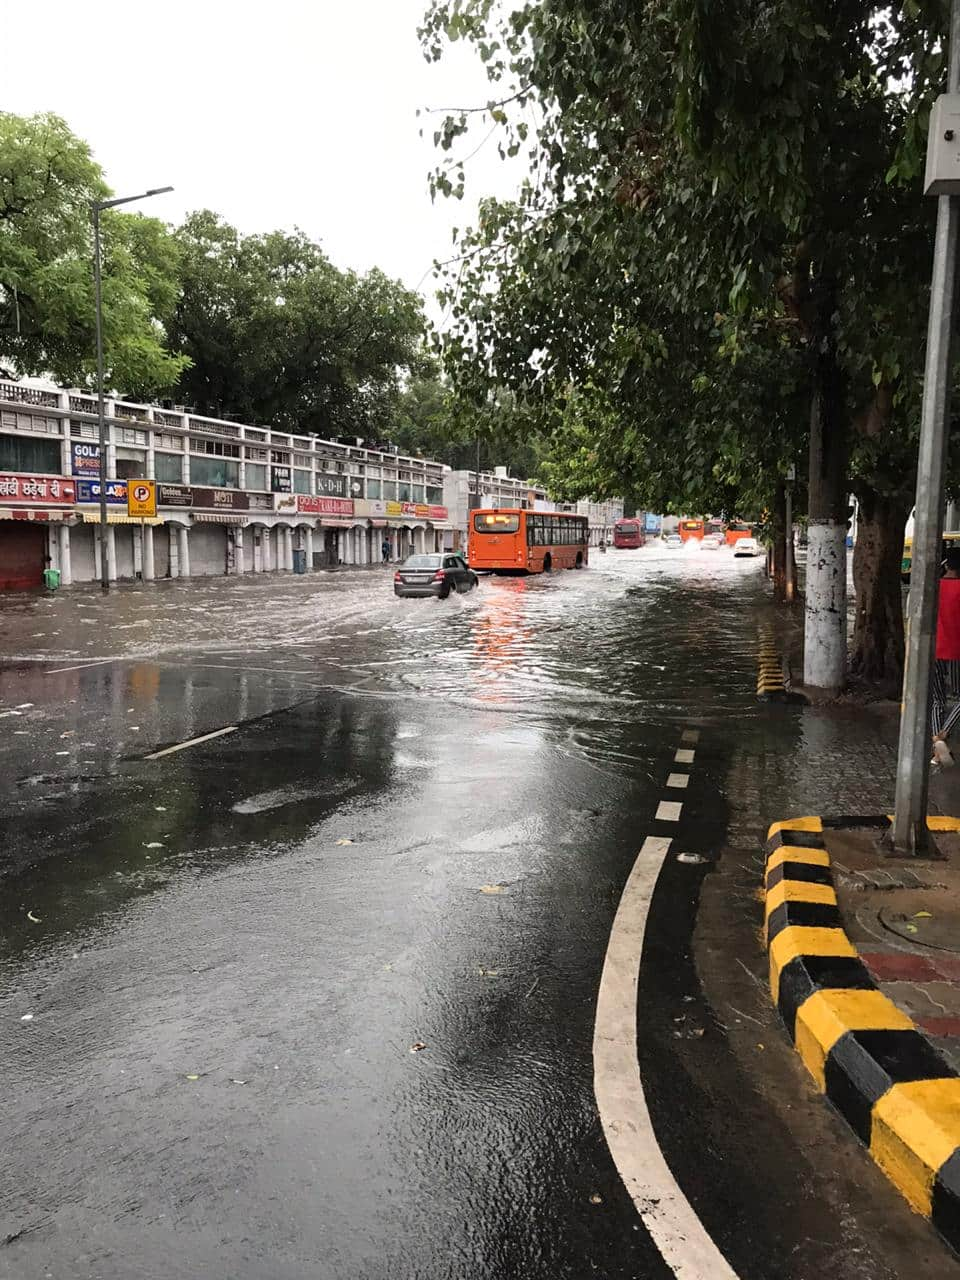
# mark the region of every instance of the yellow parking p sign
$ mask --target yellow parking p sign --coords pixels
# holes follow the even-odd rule
[[[127,516],[138,518],[156,518],[156,482],[149,480],[127,480]]]

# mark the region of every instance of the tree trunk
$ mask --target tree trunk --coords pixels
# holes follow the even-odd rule
[[[843,686],[846,669],[846,476],[847,430],[844,377],[830,348],[820,350],[814,365],[809,464],[809,522],[805,609],[804,684],[835,693]]]
[[[853,569],[856,604],[851,673],[893,695],[899,694],[902,681],[904,654],[904,625],[900,569],[903,552],[904,530],[909,508],[907,499],[879,495],[869,488],[859,488],[857,495],[860,505]]]
[[[772,550],[772,571],[774,598],[776,602],[783,603],[786,599],[786,558],[785,535],[785,487],[783,482],[778,482],[776,491],[774,509],[771,525],[773,539]]]

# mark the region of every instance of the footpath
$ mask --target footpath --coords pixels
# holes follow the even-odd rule
[[[897,706],[840,704],[801,711],[802,733],[814,747],[832,742],[838,721],[846,726],[838,736],[850,743],[835,792],[838,807],[831,811],[822,760],[809,763],[820,784],[810,788],[810,803],[781,814],[768,829],[763,871],[764,939],[768,954],[770,993],[787,1033],[816,1086],[848,1123],[883,1172],[917,1212],[930,1219],[945,1241],[960,1254],[960,766],[932,771],[928,824],[931,836],[929,855],[919,858],[896,857],[890,843],[890,816],[874,803],[881,778],[892,791]],[[761,644],[760,665],[769,664],[769,645]],[[846,779],[858,770],[864,776],[849,787]],[[850,809],[851,794],[867,802]]]

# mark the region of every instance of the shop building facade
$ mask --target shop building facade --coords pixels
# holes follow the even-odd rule
[[[394,560],[410,552],[441,549],[452,530],[443,498],[445,468],[437,462],[407,457],[364,443],[346,444],[203,417],[184,411],[107,399],[107,527],[101,540],[98,427],[96,398],[76,391],[0,381],[0,589],[40,585],[44,568],[58,568],[63,584],[99,580],[102,553],[112,580],[292,571],[298,551],[308,570],[379,563],[385,540]],[[157,481],[157,518],[145,521],[126,516],[127,481],[141,478]]]

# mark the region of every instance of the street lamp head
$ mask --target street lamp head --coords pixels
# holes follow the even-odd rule
[[[164,187],[155,189],[151,189],[146,192],[146,196],[154,196],[171,192],[175,189],[171,186],[166,186]]]

